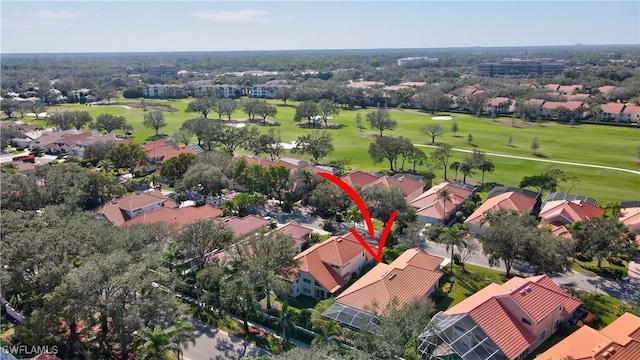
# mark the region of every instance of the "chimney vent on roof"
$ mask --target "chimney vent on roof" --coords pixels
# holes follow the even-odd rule
[[[615,347],[611,346],[607,351],[612,354],[615,354],[616,350]]]
[[[391,273],[389,277],[389,280],[393,279],[396,275],[396,273]]]
[[[338,242],[342,242],[342,238],[340,237],[338,237],[336,241]]]

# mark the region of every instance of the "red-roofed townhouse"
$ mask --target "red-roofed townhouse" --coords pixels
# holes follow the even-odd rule
[[[142,145],[147,152],[150,165],[154,167],[171,158],[176,157],[184,153],[197,154],[204,151],[197,145],[180,147],[172,140],[168,140],[166,141],[159,141]]]
[[[570,320],[581,303],[578,299],[565,292],[546,275],[527,278],[516,277],[501,285],[491,284],[449,309],[434,316],[430,324],[419,338],[419,350],[423,355],[428,353],[445,358],[482,359],[501,359],[518,360],[523,359],[557,331],[560,324]]]
[[[310,241],[313,230],[309,228],[302,226],[299,222],[292,221],[272,231],[275,233],[278,233],[289,236],[295,241],[296,253],[302,252],[302,250],[308,243]]]
[[[567,226],[578,221],[583,221],[589,218],[602,217],[604,213],[603,209],[582,200],[556,200],[547,202],[543,206],[539,214],[541,221],[556,226]]]
[[[176,203],[162,194],[160,190],[154,190],[150,191],[138,191],[124,197],[103,204],[91,210],[97,219],[106,220],[117,226],[122,226],[128,221],[142,215],[164,207],[175,207]]]
[[[560,84],[547,84],[546,86],[545,84],[545,89],[549,92],[558,92],[559,87],[560,89]]]
[[[487,224],[481,224],[486,211],[497,211],[501,209],[510,210],[515,210],[525,214],[531,214],[535,207],[537,201],[538,200],[519,192],[509,191],[511,192],[505,192],[488,199],[464,221],[472,235],[477,236],[486,230],[491,225]]]
[[[431,188],[410,202],[408,204],[416,209],[416,213],[417,221],[423,224],[444,224],[459,210],[463,202],[474,194],[475,188],[465,185],[444,182]],[[444,199],[440,198],[438,194],[443,188],[448,190],[450,199],[445,201]]]
[[[377,180],[381,176],[370,173],[358,170],[354,170],[341,177],[342,180],[350,186],[354,188],[357,186],[363,188]]]
[[[559,102],[545,101],[540,110],[539,114],[542,116],[549,116],[554,114],[552,113],[562,107],[567,109],[570,111],[574,112],[584,104],[580,101],[573,101]],[[585,114],[574,114],[576,119],[582,119]]]
[[[290,170],[294,170],[298,168],[298,166],[293,164],[290,162],[284,161],[280,159],[274,161],[266,159],[256,157],[252,156],[243,156],[248,165],[257,164],[263,167],[278,166],[284,166]]]
[[[640,235],[640,207],[629,207],[621,209],[620,214],[618,218],[619,221],[626,225],[630,232]]]
[[[305,295],[319,299],[325,299],[341,291],[353,274],[359,274],[365,264],[372,259],[369,254],[352,234],[334,236],[321,243],[314,245],[294,257],[300,264],[295,272],[295,276],[292,280],[293,286],[293,296]]]
[[[125,222],[125,225],[161,223],[174,226],[179,230],[191,224],[201,220],[217,218],[222,215],[222,210],[205,204],[204,206],[198,207],[189,206],[180,208],[176,207],[163,207],[141,215]]]
[[[622,121],[629,123],[640,123],[640,106],[636,105],[632,103],[627,103],[629,104],[626,104],[622,112]]]
[[[561,93],[562,94],[573,94],[581,90],[582,90],[583,86],[581,85],[562,85],[558,87],[557,92]]]
[[[590,96],[589,94],[585,94],[580,93],[576,94],[571,94],[563,95],[564,98],[568,101],[576,101],[585,102]]]
[[[435,291],[443,274],[439,270],[444,258],[431,255],[419,248],[414,248],[406,251],[390,264],[379,263],[338,296],[336,298],[335,303],[324,312],[324,316],[351,327],[360,329],[362,321],[371,317],[374,313],[378,314],[383,313],[390,303],[394,301],[396,306],[402,307],[416,300],[427,299],[431,293]],[[357,313],[356,317],[344,316],[345,311],[349,313]]]
[[[501,114],[510,113],[510,108],[512,101],[510,98],[504,97],[494,97],[488,99],[484,107],[484,111],[490,113]]]
[[[622,121],[623,117],[623,111],[626,104],[622,104],[611,102],[600,105],[600,111],[598,114],[598,119],[601,121],[614,121],[618,122]]]
[[[232,216],[217,220],[216,221],[224,224],[233,232],[236,239],[242,238],[248,235],[256,233],[262,229],[266,229],[270,222],[256,215],[248,215],[241,218],[236,216]]]
[[[629,313],[625,313],[601,330],[599,331],[587,326],[582,327],[546,351],[539,355],[536,359],[545,360],[563,360],[567,359],[584,360],[619,360],[640,359],[640,317],[634,315]]]
[[[411,202],[424,192],[425,185],[422,181],[414,180],[406,176],[398,175],[393,176],[383,176],[365,186],[365,187],[376,186],[380,186],[388,189],[394,186],[400,188],[405,195],[406,202]]]
[[[83,158],[84,156],[85,149],[88,145],[98,143],[96,142],[112,143],[116,146],[121,143],[127,144],[132,142],[134,139],[123,139],[117,138],[114,134],[108,133],[103,135],[93,136],[88,137],[79,142],[77,142],[75,146],[70,147],[68,151],[69,152],[78,157]]]
[[[618,87],[614,86],[606,85],[605,86],[601,86],[598,88],[599,92],[603,94],[607,94],[616,89]]]

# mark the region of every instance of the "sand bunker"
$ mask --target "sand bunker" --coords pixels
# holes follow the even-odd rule
[[[454,119],[450,116],[436,116],[431,118],[433,119],[431,120],[450,120]]]
[[[289,150],[295,148],[297,142],[296,141],[292,141],[288,143],[280,143],[280,145],[284,148],[282,149]]]

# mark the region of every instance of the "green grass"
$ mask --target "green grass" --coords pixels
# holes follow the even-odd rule
[[[511,127],[508,119],[495,120],[460,114],[451,114],[459,127],[458,137],[453,137],[450,131],[451,121],[433,121],[431,116],[414,110],[392,110],[392,117],[398,121],[398,128],[385,134],[409,137],[415,144],[426,144],[431,140],[420,133],[420,128],[429,124],[439,124],[445,129],[445,135],[436,138],[436,142],[446,142],[457,148],[469,150],[476,148],[482,151],[534,158],[529,147],[533,138],[537,137],[540,144],[539,154],[550,160],[568,161],[638,170],[635,148],[640,144],[640,130],[635,128],[594,125],[580,125],[575,127],[549,122],[541,124],[524,123],[518,120],[516,127]],[[618,171],[539,162],[529,160],[491,157],[496,167],[495,173],[485,174],[485,181],[516,187],[523,176],[544,172],[554,168],[559,168],[569,175],[574,175],[581,180],[571,192],[577,194],[596,198],[600,204],[613,201],[638,199],[638,175]],[[383,170],[387,164],[373,164],[368,153],[368,147],[377,132],[369,129],[359,131],[354,124],[357,112],[364,114],[372,110],[343,110],[330,123],[347,125],[341,129],[327,130],[333,135],[335,151],[325,161],[343,158],[351,159],[351,167],[366,170]],[[88,106],[76,104],[49,107],[48,111],[87,110],[94,117],[103,113],[125,116],[134,129],[133,135],[136,141],[145,141],[155,132],[142,126],[144,111],[137,108],[128,109],[121,106]],[[277,127],[284,142],[289,142],[310,131],[296,126],[293,120],[295,108],[290,106],[278,106],[278,113],[275,119],[281,125]],[[183,112],[190,99],[163,102],[179,109],[176,113],[165,113],[167,124],[160,132],[169,135],[177,131],[185,120],[198,116],[198,114]],[[468,154],[456,152],[450,161],[461,160]],[[473,146],[466,143],[466,136],[471,133],[474,137]],[[479,182],[481,175],[477,172],[467,180]],[[232,117],[236,119],[246,118],[245,114],[239,111]],[[27,122],[44,124],[43,120],[33,121],[26,118]],[[442,178],[442,170],[436,170],[437,179]],[[507,144],[509,136],[513,137],[512,147]],[[428,155],[433,149],[422,147]],[[217,118],[217,114],[210,114],[209,118]],[[267,127],[260,127],[261,131],[266,131]],[[271,102],[280,105],[280,100]],[[426,165],[419,170],[427,170]],[[116,135],[122,135],[118,129]],[[563,185],[565,191],[569,187]]]
[[[624,303],[621,301],[610,296],[598,293],[582,291],[578,291],[578,296],[583,302],[583,308],[593,313],[594,319],[593,327],[597,329],[602,329],[618,318],[622,314],[619,313],[620,309],[624,309]]]
[[[441,288],[443,288],[447,282],[453,282],[450,293],[436,304],[436,311],[444,311],[459,303],[473,294],[492,283],[503,284],[506,280],[505,273],[497,270],[469,264],[465,265],[466,272],[463,272],[460,266],[454,265],[454,276],[449,275],[450,264],[441,270],[446,271],[443,279]]]
[[[583,262],[575,259],[571,263],[570,268],[578,272],[583,273],[587,275],[608,277],[609,278],[615,278],[615,274],[621,274],[623,278],[628,276],[628,262],[623,260],[622,265],[613,264],[604,259],[602,260],[601,267],[597,267],[597,260],[593,260],[589,262]]]

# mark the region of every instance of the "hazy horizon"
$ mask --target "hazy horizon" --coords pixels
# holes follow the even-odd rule
[[[585,45],[640,45],[640,1],[528,1],[462,1],[364,2],[299,1],[295,2],[271,1],[241,2],[203,1],[140,1],[136,2],[50,1],[1,1],[1,54],[124,53],[323,50],[486,48],[505,47],[536,47]],[[615,26],[608,25],[615,18]]]

